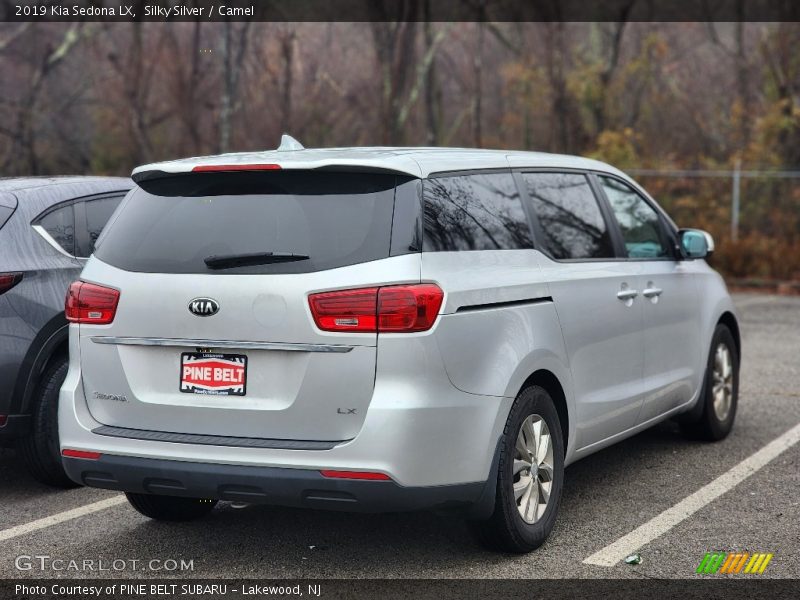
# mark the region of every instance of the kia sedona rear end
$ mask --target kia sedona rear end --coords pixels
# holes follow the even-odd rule
[[[146,167],[133,174],[139,186],[127,199],[66,299],[66,313],[70,322],[70,367],[60,400],[61,449],[66,470],[74,481],[89,486],[125,491],[136,510],[156,519],[183,520],[206,514],[218,500],[355,511],[386,511],[457,507],[473,510],[490,489],[490,507],[495,483],[487,483],[502,422],[498,410],[504,399],[459,391],[448,378],[435,335],[447,293],[439,282],[421,278],[421,181],[412,169],[392,170],[364,161],[351,165],[322,157],[316,165],[257,163],[218,164],[222,157],[208,164]]]

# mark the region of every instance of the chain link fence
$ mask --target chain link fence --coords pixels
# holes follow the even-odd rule
[[[800,170],[762,170],[742,169],[738,166],[730,170],[681,170],[629,169],[628,173],[642,183],[659,201],[681,227],[695,227],[708,230],[714,236],[717,243],[717,251],[712,259],[715,265],[730,281],[743,286],[774,287],[789,291],[800,290]]]

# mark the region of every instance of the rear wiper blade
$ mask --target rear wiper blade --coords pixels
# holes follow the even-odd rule
[[[261,253],[249,253],[226,255],[216,255],[205,258],[204,261],[208,268],[213,269],[223,269],[244,266],[249,266],[299,261],[311,259],[308,255],[280,252],[263,252]]]

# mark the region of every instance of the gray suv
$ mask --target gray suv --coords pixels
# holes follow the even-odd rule
[[[0,346],[0,446],[17,445],[32,474],[41,482],[61,486],[75,485],[64,473],[60,458],[56,426],[58,393],[67,370],[67,353],[68,323],[64,316],[64,294],[93,250],[94,244],[107,220],[133,183],[127,178],[90,177],[0,178]]]
[[[60,431],[65,468],[74,482],[126,492],[132,507],[154,519],[187,520],[207,514],[218,500],[360,511],[389,511],[433,508],[462,510],[490,546],[512,552],[532,551],[547,538],[556,518],[566,465],[668,418],[678,417],[688,435],[713,441],[729,433],[736,411],[740,341],[734,309],[722,278],[703,260],[714,248],[709,235],[697,230],[679,230],[640,186],[608,164],[575,157],[521,152],[424,148],[351,148],[307,150],[291,142],[278,151],[188,159],[139,167],[132,174],[138,186],[125,200],[67,298],[71,350],[69,372],[61,392]]]

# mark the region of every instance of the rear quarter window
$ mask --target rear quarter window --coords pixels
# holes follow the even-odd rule
[[[71,202],[46,213],[33,223],[42,227],[49,235],[68,255],[75,255],[75,224],[73,203]]]
[[[215,173],[195,173],[142,182],[125,202],[109,226],[95,252],[97,258],[121,269],[140,272],[217,274],[297,273],[329,269],[387,258],[390,254],[395,187],[408,179],[393,174],[298,171]],[[206,258],[268,252],[308,256],[307,260],[211,269],[206,263]]]

